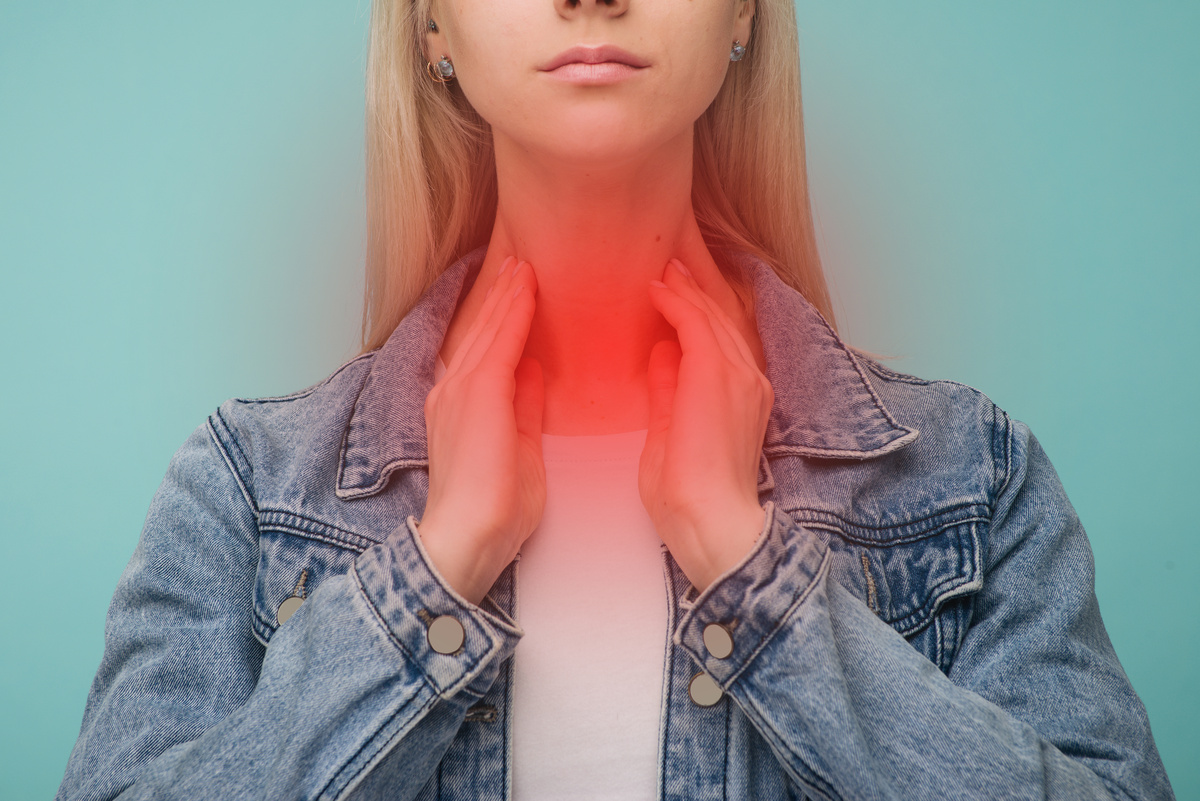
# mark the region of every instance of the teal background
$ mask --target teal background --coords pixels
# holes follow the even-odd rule
[[[0,296],[4,391],[0,395],[0,525],[5,561],[0,603],[0,798],[51,798],[78,732],[87,691],[101,656],[106,607],[171,455],[225,398],[286,393],[315,383],[357,350],[364,246],[362,119],[367,2],[31,3],[0,2]],[[1099,602],[1118,654],[1149,711],[1159,747],[1179,798],[1200,798],[1199,624],[1192,606],[1200,565],[1194,509],[1200,316],[1195,313],[1200,262],[1200,4],[1158,2],[965,3],[822,0],[799,6],[811,179],[823,251],[844,337],[903,371],[975,385],[1036,433],[1057,468],[1095,547]]]

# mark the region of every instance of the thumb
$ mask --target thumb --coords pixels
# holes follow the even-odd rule
[[[530,438],[540,446],[542,433],[544,402],[544,380],[541,365],[536,359],[522,357],[514,370],[516,386],[513,403],[516,426],[519,433]]]
[[[666,431],[670,426],[673,403],[677,386],[679,366],[682,358],[682,349],[676,341],[664,340],[656,343],[651,352],[648,369],[649,411],[648,438]]]

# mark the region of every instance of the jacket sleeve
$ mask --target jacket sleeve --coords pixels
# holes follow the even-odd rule
[[[386,541],[363,550],[347,574],[325,579],[264,648],[251,634],[252,599],[258,555],[258,535],[254,502],[218,443],[211,418],[176,452],[152,504],[138,544],[117,586],[107,617],[104,655],[87,700],[80,734],[69,759],[57,799],[340,799],[412,799],[427,782],[464,719],[467,707],[484,695],[523,633],[499,608],[494,614],[461,598],[432,568],[409,519]],[[449,614],[461,623],[466,638],[456,654],[437,653],[428,643],[425,621]]]
[[[1011,463],[994,500],[983,585],[974,602],[973,619],[948,677],[830,576],[828,551],[822,540],[768,500],[765,528],[752,551],[697,598],[694,606],[681,620],[673,638],[732,698],[770,746],[792,780],[815,799],[1173,799],[1144,708],[1121,667],[1104,628],[1094,592],[1092,555],[1083,529],[1045,453],[1024,423],[1009,421]],[[702,639],[706,624],[737,619],[733,653],[721,660],[709,654]]]

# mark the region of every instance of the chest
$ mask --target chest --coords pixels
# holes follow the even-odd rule
[[[573,488],[564,482],[550,488],[544,539],[533,537],[492,587],[489,598],[542,640],[522,642],[486,695],[471,710],[421,799],[511,797],[522,742],[550,737],[590,756],[593,767],[612,757],[602,749],[619,731],[628,735],[627,752],[638,756],[629,766],[643,792],[653,778],[659,797],[790,797],[793,792],[767,745],[727,696],[699,704],[691,688],[698,669],[669,639],[695,592],[637,507],[635,475],[628,466],[604,476],[589,466]],[[830,549],[831,575],[943,671],[949,670],[970,621],[972,595],[980,586],[979,568],[988,510],[982,504],[954,502],[923,509],[912,490],[889,500],[887,486],[847,480],[826,468],[817,473],[791,460],[764,460],[759,485],[761,500],[773,500]],[[427,475],[420,469],[397,472],[381,494],[316,513],[297,495],[291,509],[260,509],[260,551],[255,583],[255,634],[267,644],[288,604],[293,607],[325,579],[346,573],[359,553],[387,536],[389,522],[423,510]],[[536,714],[545,724],[539,733],[521,726]],[[521,764],[537,770],[537,763],[527,755]],[[545,676],[557,676],[558,686],[547,686]],[[591,693],[579,689],[592,677]]]

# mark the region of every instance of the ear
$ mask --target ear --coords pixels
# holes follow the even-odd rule
[[[439,10],[436,1],[428,4],[428,12],[422,24],[424,28],[423,43],[423,54],[427,63],[433,63],[439,58],[441,54],[447,52],[445,36],[441,28],[441,24],[437,22],[439,18]],[[438,27],[437,31],[432,30],[429,24],[432,20]]]
[[[748,44],[750,39],[753,17],[756,11],[755,0],[735,0],[737,4],[734,32],[734,38],[738,40],[744,45]]]

